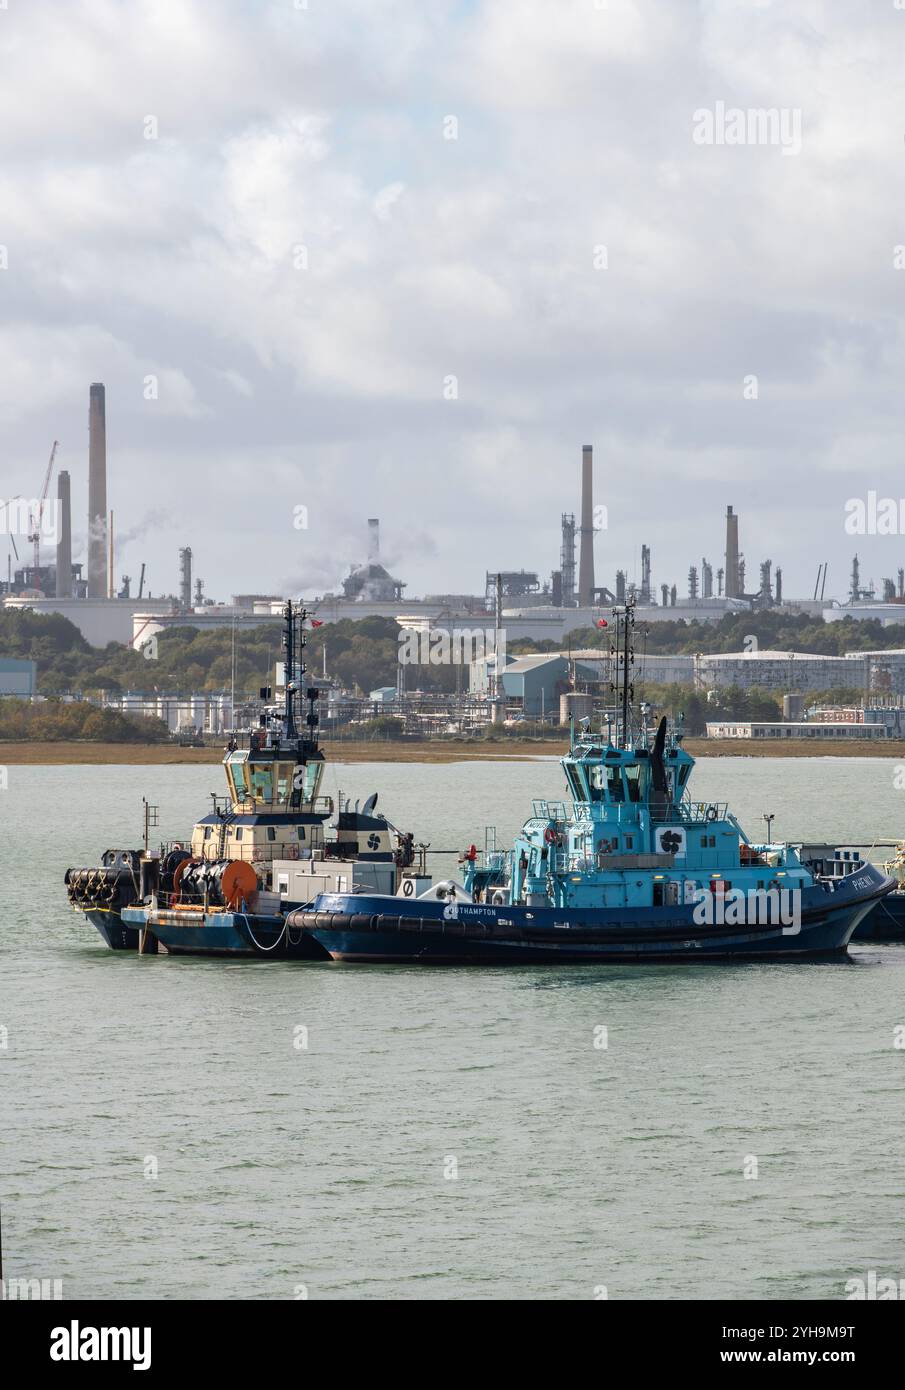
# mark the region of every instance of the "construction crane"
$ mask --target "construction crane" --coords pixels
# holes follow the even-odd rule
[[[21,493],[12,498],[7,501],[0,502],[0,510],[5,509],[8,511],[10,506],[13,501],[21,500]],[[15,538],[12,530],[9,530],[9,539],[18,563],[19,557],[18,550],[15,543]]]
[[[42,521],[54,463],[59,443],[55,440],[53,444],[43,483],[37,514],[31,513],[29,519],[31,529],[27,539],[34,545],[34,570],[33,583],[37,584],[37,575],[40,565],[40,542]]]

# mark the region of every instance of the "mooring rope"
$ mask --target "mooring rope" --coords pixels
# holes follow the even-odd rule
[[[283,927],[276,941],[270,946],[263,946],[256,939],[252,930],[246,913],[236,914],[244,918],[249,937],[258,950],[265,954],[274,951],[281,943],[288,926],[288,921],[284,918]]]

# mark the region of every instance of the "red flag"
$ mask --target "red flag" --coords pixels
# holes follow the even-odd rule
[[[596,624],[598,628],[602,629],[607,627],[608,623],[606,619],[599,619]]]
[[[312,619],[311,622],[312,628],[318,628],[323,625],[323,622],[318,620]]]

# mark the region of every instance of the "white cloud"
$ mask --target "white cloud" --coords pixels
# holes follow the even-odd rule
[[[376,217],[383,222],[388,222],[392,215],[393,208],[403,194],[405,187],[403,183],[397,181],[386,186],[379,191],[374,199],[374,209]]]

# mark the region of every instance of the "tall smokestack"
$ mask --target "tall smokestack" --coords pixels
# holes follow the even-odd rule
[[[104,599],[107,595],[107,553],[106,454],[105,386],[99,382],[90,385],[89,408],[89,459],[88,518],[89,530],[88,553],[88,597]]]
[[[368,560],[370,564],[375,564],[379,563],[379,519],[371,517],[368,521],[369,542],[368,553]]]
[[[71,534],[70,478],[69,471],[61,470],[58,475],[57,497],[58,501],[58,519],[59,533],[56,556],[56,588],[55,593],[57,598],[70,598],[72,594],[72,557]]]
[[[593,484],[593,447],[585,444],[582,449],[582,478],[579,579],[579,606],[592,606],[594,601],[595,580],[594,567],[594,523]]]
[[[727,507],[726,522],[726,549],[725,596],[730,599],[739,597],[740,580],[739,575],[738,522],[738,517],[733,514],[733,509],[731,505]]]
[[[184,612],[190,612],[192,607],[192,567],[193,553],[191,547],[186,547],[179,550],[180,584],[180,606]]]

